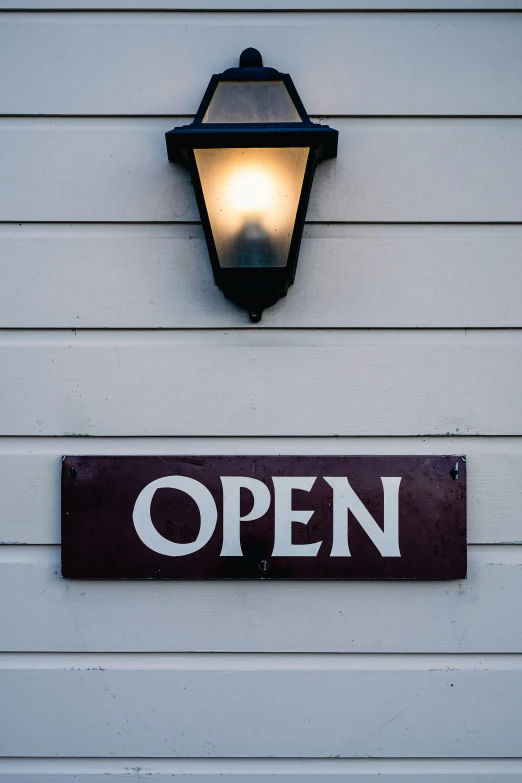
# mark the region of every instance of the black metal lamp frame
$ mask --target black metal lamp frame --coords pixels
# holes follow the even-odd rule
[[[268,67],[263,67],[260,52],[250,48],[241,53],[239,68],[231,68],[212,77],[192,125],[175,128],[165,134],[169,160],[184,166],[190,171],[216,283],[227,298],[248,311],[253,322],[259,321],[264,309],[271,306],[287,293],[288,287],[294,282],[304,224],[316,165],[326,159],[337,157],[338,132],[330,127],[311,122],[290,76]],[[247,148],[254,147],[309,147],[309,153],[286,265],[282,267],[237,268],[220,266],[217,252],[194,153],[194,149]],[[203,123],[203,119],[219,82],[225,81],[282,81],[302,122],[267,123]]]

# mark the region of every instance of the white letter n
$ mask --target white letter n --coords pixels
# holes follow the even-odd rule
[[[398,511],[399,507],[398,496],[401,477],[381,477],[384,491],[384,530],[380,527],[350,485],[346,477],[324,477],[325,481],[333,488],[333,540],[331,556],[340,557],[351,557],[348,541],[348,514],[350,510],[383,557],[400,557],[399,542]]]

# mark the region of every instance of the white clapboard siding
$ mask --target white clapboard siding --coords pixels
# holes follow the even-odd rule
[[[123,438],[41,438],[0,439],[0,496],[2,500],[2,513],[0,517],[0,544],[60,544],[60,487],[61,457],[65,454],[161,455],[250,454],[376,455],[383,454],[467,454],[467,536],[469,544],[522,544],[522,440],[516,437],[502,438],[459,437],[455,438],[260,438]]]
[[[164,783],[422,783],[522,783],[522,327],[522,13],[522,0],[146,0],[0,0],[0,313],[0,783],[120,783],[150,779]],[[75,454],[467,454],[468,483],[468,578],[454,581],[348,582],[65,580],[60,576],[60,455]],[[255,326],[214,287],[189,174],[167,161],[164,131],[191,120],[211,74],[234,65],[246,46],[259,47],[266,63],[291,74],[310,114],[340,130],[339,157],[318,167],[296,281],[288,296]]]
[[[4,756],[125,756],[138,752],[140,756],[209,757],[401,757],[520,757],[520,726],[522,719],[522,656],[493,655],[426,656],[244,655],[201,655],[5,654],[0,656],[0,687],[4,696],[0,750]]]
[[[318,166],[308,212],[309,221],[404,222],[522,222],[522,119],[334,119],[330,122],[340,131],[339,157]],[[187,170],[168,161],[163,133],[188,118],[87,119],[83,118],[13,118],[0,120],[0,168],[4,180],[0,195],[0,221],[188,222],[200,219]]]
[[[522,376],[522,332],[514,330],[482,331],[261,330],[201,331],[113,332],[93,331],[5,332],[0,343],[0,365],[3,369],[0,407],[5,413],[2,435],[208,435],[220,436],[289,435],[522,435],[520,391]]]
[[[322,115],[522,115],[522,18],[518,13],[486,14],[321,13],[316,10],[313,14],[277,13],[249,13],[105,14],[9,15],[0,16],[0,73],[24,74],[14,90],[10,79],[0,82],[0,105],[2,114],[93,115],[167,115],[195,113],[211,74],[237,65],[240,52],[249,45],[261,50],[265,64],[291,74],[309,113]],[[243,6],[250,11],[268,4],[243,1]],[[294,5],[276,0],[278,9]],[[212,0],[205,7],[224,7]],[[388,10],[391,4],[380,1],[381,8]]]
[[[519,783],[522,779],[522,763],[520,759],[351,759],[330,758],[326,759],[158,759],[133,757],[116,759],[62,759],[36,758],[17,759],[11,758],[0,759],[0,783],[126,783],[151,779],[158,783],[222,783],[224,779],[230,783],[303,783],[368,783],[489,783]]]
[[[322,226],[309,225],[301,247],[298,276],[289,296],[263,314],[263,327],[522,327],[520,295],[522,288],[522,228],[518,226],[417,226],[369,225]],[[246,313],[228,302],[214,283],[205,243],[199,226],[31,226],[0,225],[0,325],[5,328],[159,328],[246,327],[249,323]]]
[[[456,653],[522,653],[522,603],[512,597],[522,595],[522,547],[470,546],[467,580],[434,582],[330,581],[239,581],[129,581],[63,580],[60,575],[60,551],[58,547],[0,547],[0,614],[2,618],[2,647],[3,651],[140,652],[217,652]]]

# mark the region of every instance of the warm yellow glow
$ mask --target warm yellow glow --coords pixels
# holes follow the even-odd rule
[[[275,185],[274,178],[260,168],[246,167],[238,170],[231,176],[227,185],[227,193],[230,206],[234,211],[244,215],[257,215],[266,211],[273,205],[275,194]]]
[[[308,156],[309,148],[239,148],[195,149],[194,152],[216,248],[222,265],[284,265],[288,254]]]

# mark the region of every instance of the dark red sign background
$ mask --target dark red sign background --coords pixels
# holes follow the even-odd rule
[[[62,470],[62,575],[69,578],[126,579],[450,579],[466,577],[466,458],[445,456],[219,456],[137,456],[76,456],[64,458]],[[212,493],[218,510],[218,522],[213,536],[203,548],[189,556],[171,557],[156,553],[142,543],[133,525],[133,508],[139,493],[152,481],[168,475],[182,475],[198,480]],[[378,524],[383,526],[383,488],[380,477],[402,476],[399,493],[399,544],[402,557],[383,557],[353,515],[349,514],[349,544],[352,557],[331,557],[333,488],[323,480],[324,476],[346,476],[351,486]],[[272,503],[265,517],[241,524],[242,557],[222,557],[222,489],[220,475],[253,477],[264,482],[272,493]],[[308,524],[293,523],[293,544],[323,541],[316,557],[272,557],[274,534],[274,509],[272,476],[318,476],[311,492],[293,491],[293,509],[315,511]],[[195,540],[199,530],[199,511],[193,499],[176,489],[158,489],[151,504],[151,515],[155,528],[166,538],[181,544]],[[252,507],[252,494],[247,490],[241,490],[241,515],[247,514]]]

